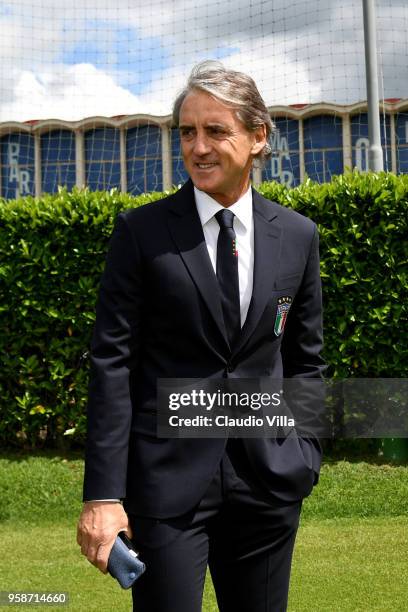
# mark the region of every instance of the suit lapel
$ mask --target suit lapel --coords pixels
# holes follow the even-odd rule
[[[170,233],[191,276],[210,312],[228,348],[228,342],[224,321],[218,283],[209,257],[199,216],[195,205],[193,184],[190,179],[175,195],[168,215]],[[232,351],[234,357],[241,350],[253,334],[267,303],[278,275],[281,243],[281,227],[278,222],[276,209],[271,202],[265,199],[256,191],[252,189],[253,197],[254,229],[254,273],[252,297],[246,320],[238,340]]]
[[[266,306],[278,274],[281,243],[281,227],[278,222],[276,209],[271,202],[265,199],[256,191],[252,189],[253,197],[254,229],[254,273],[252,297],[246,320],[232,354],[237,354],[245,345],[253,333]]]
[[[195,203],[193,185],[190,180],[175,194],[168,218],[170,232],[184,262],[227,345],[228,343],[224,321],[218,283],[209,256],[200,220]]]

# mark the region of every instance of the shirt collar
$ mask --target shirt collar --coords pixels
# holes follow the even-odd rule
[[[225,208],[205,192],[199,190],[194,186],[195,201],[202,226],[204,226],[219,210],[223,210]],[[227,209],[235,214],[237,218],[248,231],[251,227],[252,215],[252,191],[250,186],[245,194],[236,202]]]

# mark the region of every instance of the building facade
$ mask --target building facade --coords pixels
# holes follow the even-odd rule
[[[22,196],[56,192],[59,185],[69,188],[87,186],[93,190],[108,190],[114,188],[137,195],[144,192],[165,190],[184,182],[187,177],[181,157],[178,131],[172,125],[171,116],[157,117],[144,114],[109,118],[93,117],[74,122],[51,119],[25,122],[6,122],[0,124],[0,196],[8,199]],[[275,106],[268,109],[277,128],[271,138],[272,156],[263,169],[254,171],[254,183],[272,179],[292,187],[300,184],[307,176],[319,182],[325,182],[349,168],[367,169],[368,151],[368,128],[366,102],[343,106],[323,103],[310,105]],[[408,172],[408,100],[385,100],[380,109],[384,169],[400,174]]]

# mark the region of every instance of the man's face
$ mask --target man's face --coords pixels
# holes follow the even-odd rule
[[[197,189],[204,191],[224,206],[229,206],[238,200],[248,188],[253,156],[260,152],[265,144],[265,127],[260,128],[255,131],[248,131],[242,122],[237,118],[235,110],[203,91],[194,90],[185,97],[180,110],[179,124],[182,154],[186,169]]]

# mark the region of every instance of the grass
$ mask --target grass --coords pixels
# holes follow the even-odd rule
[[[299,531],[293,564],[289,608],[289,612],[406,612],[408,605],[407,587],[408,575],[407,553],[408,547],[408,521],[404,518],[387,519],[346,519],[304,522]],[[130,592],[121,590],[112,579],[97,572],[80,554],[75,542],[75,527],[70,523],[61,523],[53,526],[38,526],[17,530],[9,525],[0,526],[0,553],[3,561],[0,565],[0,584],[2,590],[69,592],[71,610],[130,612]],[[216,612],[217,608],[211,582],[207,580],[203,612]],[[62,610],[56,607],[47,607],[48,610]]]
[[[305,501],[294,557],[289,606],[289,612],[405,612],[408,608],[408,467],[340,461],[324,464],[320,483],[312,496]],[[21,454],[3,454],[0,458],[0,590],[66,591],[70,595],[70,610],[127,612],[131,609],[129,592],[122,591],[110,577],[102,575],[81,556],[75,541],[76,523],[80,508],[83,462],[79,456],[61,457],[49,454],[33,456]],[[216,612],[217,608],[211,582],[208,578],[202,612]],[[47,606],[47,610],[60,610],[65,608]]]
[[[312,521],[301,526],[299,532],[294,556],[289,605],[290,612],[405,612],[408,608],[408,519],[404,517],[387,519],[345,519],[321,521]]]
[[[31,455],[24,453],[9,453],[0,455],[0,523],[17,521],[20,526],[24,523],[34,525],[46,522],[74,521],[81,509],[83,466],[83,459],[78,455],[72,455],[68,457],[47,453]]]
[[[384,463],[373,464],[361,461],[352,463],[344,461],[323,464],[319,483],[310,497],[306,499],[303,505],[303,519],[357,518],[382,517],[386,518],[404,516],[408,519],[408,467],[391,465]]]

